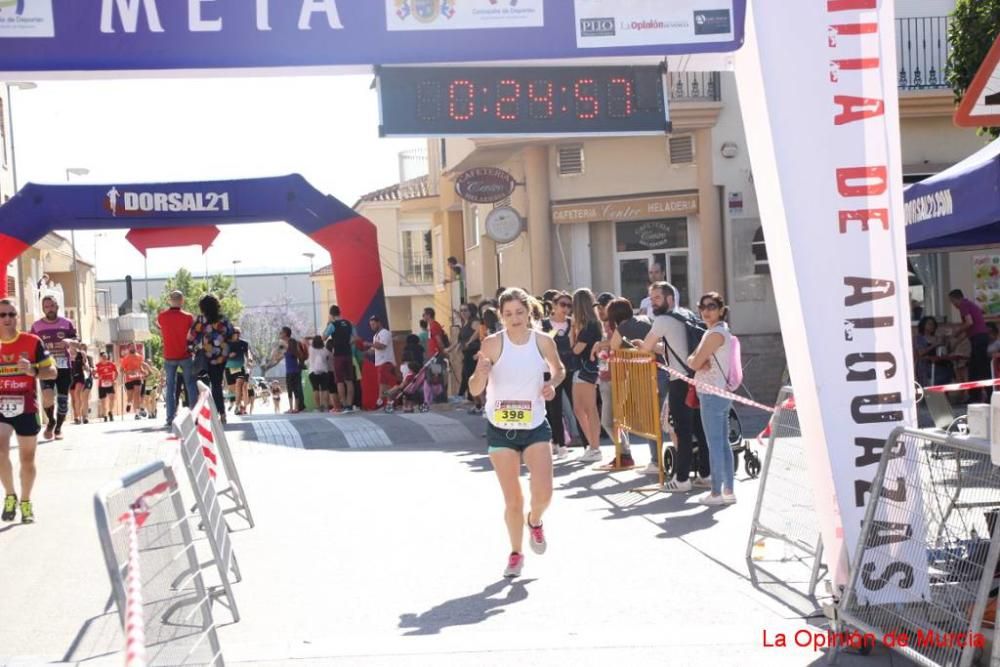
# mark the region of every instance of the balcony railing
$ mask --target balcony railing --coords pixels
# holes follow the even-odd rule
[[[700,102],[713,101],[721,101],[720,80],[719,72],[668,72],[669,102],[696,101]]]
[[[402,256],[403,271],[402,272],[408,284],[431,284],[433,281],[433,267],[432,256],[425,254],[404,254]]]
[[[937,16],[935,17],[896,18],[897,57],[899,69],[898,82],[900,90],[916,90],[949,88],[947,81],[947,62],[949,49],[948,32],[949,16]]]

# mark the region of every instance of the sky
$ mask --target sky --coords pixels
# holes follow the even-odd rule
[[[72,182],[102,184],[207,180],[301,174],[315,187],[351,206],[363,194],[395,183],[399,179],[398,152],[427,145],[418,139],[382,139],[378,137],[378,106],[371,75],[326,76],[42,82],[33,90],[13,90],[11,105],[19,187],[26,183],[66,183],[68,168],[89,168],[88,175],[70,175]],[[76,233],[77,252],[88,262],[94,258],[96,241],[98,279],[119,279],[128,273],[136,277],[171,275],[182,265],[199,275],[206,270],[231,274],[238,259],[237,273],[309,270],[309,260],[301,253],[316,252],[315,267],[329,263],[329,255],[307,237],[283,222],[225,226],[204,257],[197,247],[150,250],[146,268],[141,254],[124,239],[126,230]]]

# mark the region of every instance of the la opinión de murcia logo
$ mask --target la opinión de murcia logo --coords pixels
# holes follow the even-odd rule
[[[104,208],[115,217],[120,216],[139,215],[155,212],[199,212],[204,213],[230,211],[230,196],[228,192],[150,192],[120,191],[114,185],[104,197]]]

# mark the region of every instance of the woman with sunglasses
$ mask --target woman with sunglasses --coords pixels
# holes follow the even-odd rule
[[[731,407],[731,400],[712,393],[704,392],[699,388],[698,393],[702,423],[708,444],[711,478],[711,492],[700,498],[699,503],[712,506],[735,504],[734,485],[734,459],[728,440],[729,422],[728,417]],[[695,370],[695,379],[698,383],[726,390],[727,384],[731,333],[724,319],[729,312],[719,292],[708,292],[700,298],[698,308],[707,329],[694,353],[687,359],[687,364]]]
[[[576,368],[576,358],[573,352],[570,338],[572,299],[567,292],[554,291],[551,301],[552,305],[550,317],[541,320],[541,330],[553,338],[560,358],[566,371],[566,378],[555,387],[555,394],[552,400],[546,401],[546,415],[552,430],[552,452],[557,460],[567,459],[569,454],[566,441],[566,429],[563,423],[564,414],[563,405],[563,396],[567,393],[573,370]]]

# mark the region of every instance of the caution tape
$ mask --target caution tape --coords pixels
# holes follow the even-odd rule
[[[992,387],[1000,385],[1000,378],[995,379],[975,381],[947,384],[927,387],[923,387],[923,391],[945,392]]]
[[[215,478],[217,475],[216,471],[217,457],[214,448],[214,437],[212,429],[212,414],[211,409],[208,404],[209,396],[203,393],[195,408],[196,412],[195,420],[197,433],[202,447],[202,452],[207,462],[210,477]]]
[[[142,591],[142,585],[139,560],[138,531],[138,524],[135,509],[129,511],[125,522],[128,530],[128,556],[126,580],[125,637],[126,638],[125,661],[127,667],[145,667],[146,661]]]
[[[762,410],[769,413],[774,413],[774,407],[765,405],[747,398],[740,396],[726,390],[705,383],[699,382],[683,373],[662,364],[657,364],[660,369],[664,370],[676,378],[696,387],[702,393],[706,393],[711,394]]]

